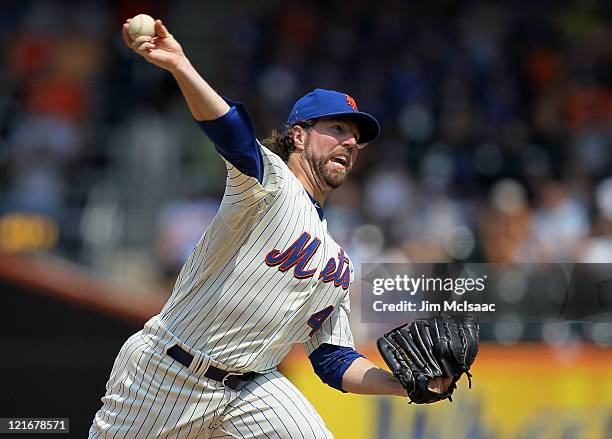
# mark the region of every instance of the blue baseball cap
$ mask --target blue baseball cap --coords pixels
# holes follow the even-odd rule
[[[380,133],[380,126],[377,120],[371,115],[367,113],[358,111],[356,102],[352,97],[346,94],[330,90],[326,90],[318,88],[307,94],[296,102],[287,120],[287,124],[291,126],[299,121],[314,120],[324,117],[337,116],[347,117],[356,123],[360,131],[359,143],[368,143],[376,139]]]

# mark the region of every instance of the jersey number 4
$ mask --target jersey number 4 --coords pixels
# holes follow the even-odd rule
[[[322,325],[332,312],[334,308],[333,304],[313,314],[309,319],[307,323],[312,329],[309,334],[310,338],[311,337],[320,330]]]

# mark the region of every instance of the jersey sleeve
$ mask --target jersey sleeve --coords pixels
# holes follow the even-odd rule
[[[282,181],[286,170],[286,166],[278,156],[257,142],[258,148],[262,157],[263,169],[261,182],[254,177],[244,173],[242,170],[232,163],[226,160],[227,175],[226,186],[222,203],[228,207],[232,206],[237,207],[251,207],[259,202],[266,197],[279,191],[282,186]]]
[[[217,151],[224,160],[228,172],[222,206],[224,217],[228,218],[248,208],[258,205],[266,198],[280,190],[282,186],[283,175],[287,172],[286,164],[274,153],[261,145],[255,136],[250,117],[243,104],[225,99],[230,106],[230,110],[224,115],[214,121],[198,121],[198,125],[212,141]]]
[[[244,174],[255,178],[261,183],[263,176],[263,158],[254,133],[250,116],[243,104],[224,98],[230,107],[227,113],[214,120],[208,121],[197,121],[200,127],[213,143],[215,148],[220,155]]]
[[[324,343],[339,346],[353,348],[355,347],[352,333],[349,325],[350,305],[348,291],[340,304],[323,324],[318,332],[303,344],[306,352],[309,356],[320,346]]]

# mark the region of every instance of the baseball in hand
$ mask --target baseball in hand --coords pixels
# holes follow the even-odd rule
[[[134,40],[140,36],[144,35],[153,37],[156,34],[155,29],[155,20],[150,16],[146,14],[138,14],[130,20],[128,29],[128,33],[131,39]]]

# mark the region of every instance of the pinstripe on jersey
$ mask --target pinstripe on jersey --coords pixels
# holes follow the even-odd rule
[[[201,352],[191,350],[195,359],[188,369],[165,354],[168,347],[181,342],[161,325],[157,316],[147,322],[144,329],[130,337],[123,346],[116,360],[108,382],[106,395],[102,398],[103,406],[97,413],[89,432],[89,439],[111,438],[115,439],[150,438],[199,439],[216,438],[269,438],[284,439],[288,438],[321,439],[333,437],[316,411],[300,392],[277,370],[256,377],[239,393],[203,376],[209,361]]]
[[[172,296],[159,315],[164,326],[187,345],[206,354],[233,370],[264,371],[274,369],[295,342],[304,342],[308,354],[322,343],[353,347],[353,339],[348,323],[349,306],[348,285],[341,283],[340,275],[347,270],[353,281],[353,268],[349,258],[342,263],[344,252],[328,233],[325,220],[321,220],[307,192],[282,160],[261,145],[264,167],[264,176],[261,184],[253,177],[248,177],[226,161],[228,172],[225,193],[218,213],[194,249],[179,275]],[[305,247],[317,239],[321,242],[311,257],[300,266],[295,264],[289,268],[266,264],[266,256],[274,250],[281,254],[305,233],[309,234]],[[312,315],[331,305],[335,310],[313,337],[308,336],[312,329],[307,322]],[[300,268],[313,275],[300,277]],[[339,271],[336,280],[331,272],[334,267]],[[328,276],[320,277],[323,270]]]
[[[186,262],[178,278],[172,295],[162,311],[124,344],[113,366],[102,408],[97,413],[89,433],[89,438],[147,438],[151,437],[196,438],[247,437],[320,439],[332,437],[321,418],[304,396],[275,368],[294,343],[302,342],[309,354],[323,343],[353,347],[352,335],[348,324],[349,304],[348,286],[353,279],[353,264],[331,237],[306,191],[281,159],[262,146],[264,174],[261,184],[256,178],[246,176],[227,161],[228,174],[225,194],[219,211]],[[238,393],[203,376],[209,364],[228,370],[263,372]],[[165,353],[175,343],[194,356],[188,368]]]

